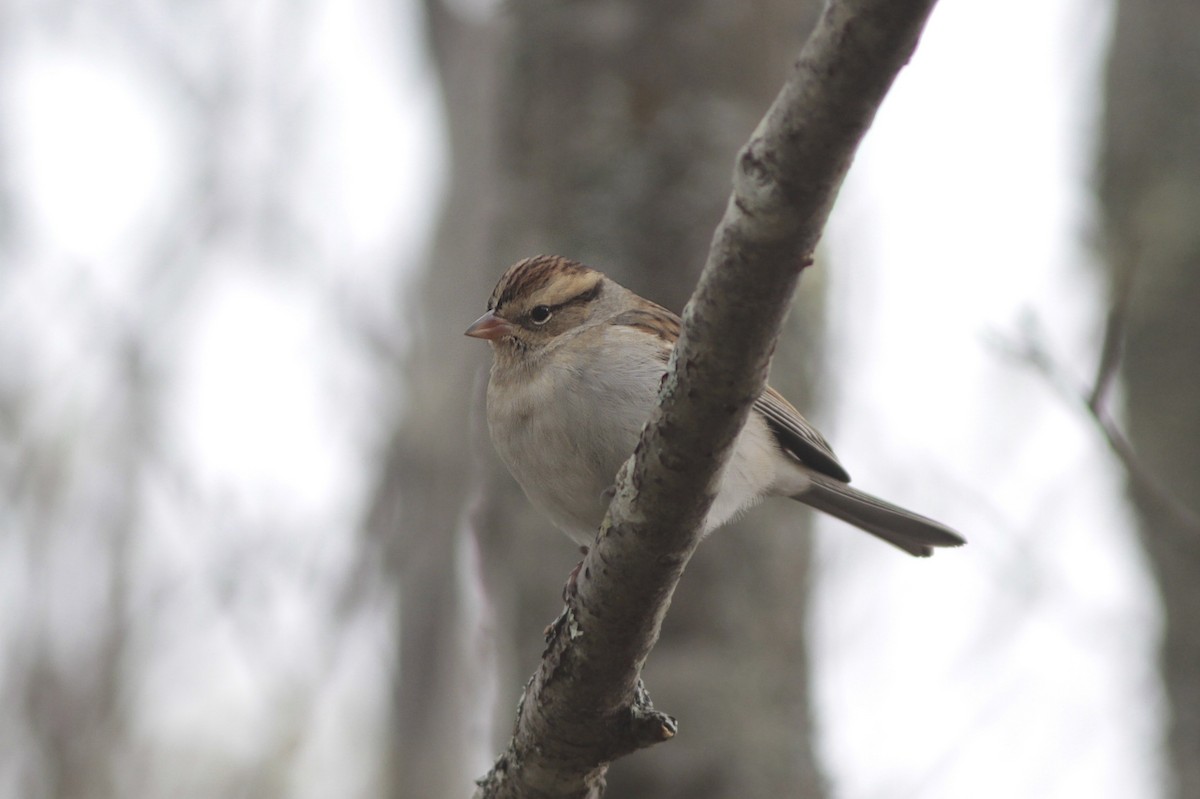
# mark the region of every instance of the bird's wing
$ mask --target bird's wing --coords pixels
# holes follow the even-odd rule
[[[842,482],[850,482],[850,476],[839,462],[827,441],[782,395],[768,385],[754,404],[754,409],[762,414],[781,447],[811,469]]]
[[[849,475],[839,462],[827,441],[787,400],[768,385],[754,404],[754,409],[763,415],[781,448],[795,457],[807,467],[842,482],[849,482]],[[622,312],[611,323],[633,327],[659,337],[664,343],[663,355],[664,361],[678,338],[680,329],[680,318],[668,309],[645,300],[639,307]]]

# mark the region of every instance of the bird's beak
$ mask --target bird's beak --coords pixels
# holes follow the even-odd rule
[[[466,336],[494,341],[512,333],[513,328],[510,323],[496,316],[492,311],[488,311],[473,323],[465,332]]]

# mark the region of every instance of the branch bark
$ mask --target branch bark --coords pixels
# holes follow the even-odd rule
[[[683,315],[684,323],[656,409],[618,480],[615,501],[558,620],[549,629],[542,664],[526,686],[510,744],[478,786],[477,797],[599,797],[610,761],[675,735],[675,720],[655,710],[640,683],[642,665],[654,645],[676,584],[698,542],[720,471],[755,398],[763,389],[774,345],[800,275],[811,258],[854,153],[897,73],[912,54],[935,0],[842,0],[830,3],[770,109],[736,160],[733,191],[698,286]]]

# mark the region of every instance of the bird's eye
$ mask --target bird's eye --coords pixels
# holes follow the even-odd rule
[[[530,313],[530,319],[536,324],[540,325],[548,322],[552,315],[550,308],[544,305],[540,305],[533,308]]]

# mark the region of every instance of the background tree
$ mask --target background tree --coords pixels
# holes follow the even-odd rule
[[[1188,0],[1118,0],[1108,66],[1099,171],[1106,259],[1113,295],[1129,291],[1125,320],[1125,354],[1120,363],[1129,436],[1149,471],[1196,513],[1200,489],[1200,320],[1200,229],[1195,210],[1200,207],[1200,89],[1196,64],[1200,63],[1200,6]],[[1173,797],[1200,797],[1200,594],[1200,528],[1131,481],[1141,539],[1157,581],[1165,618],[1159,663],[1168,705],[1167,749],[1174,778]]]

